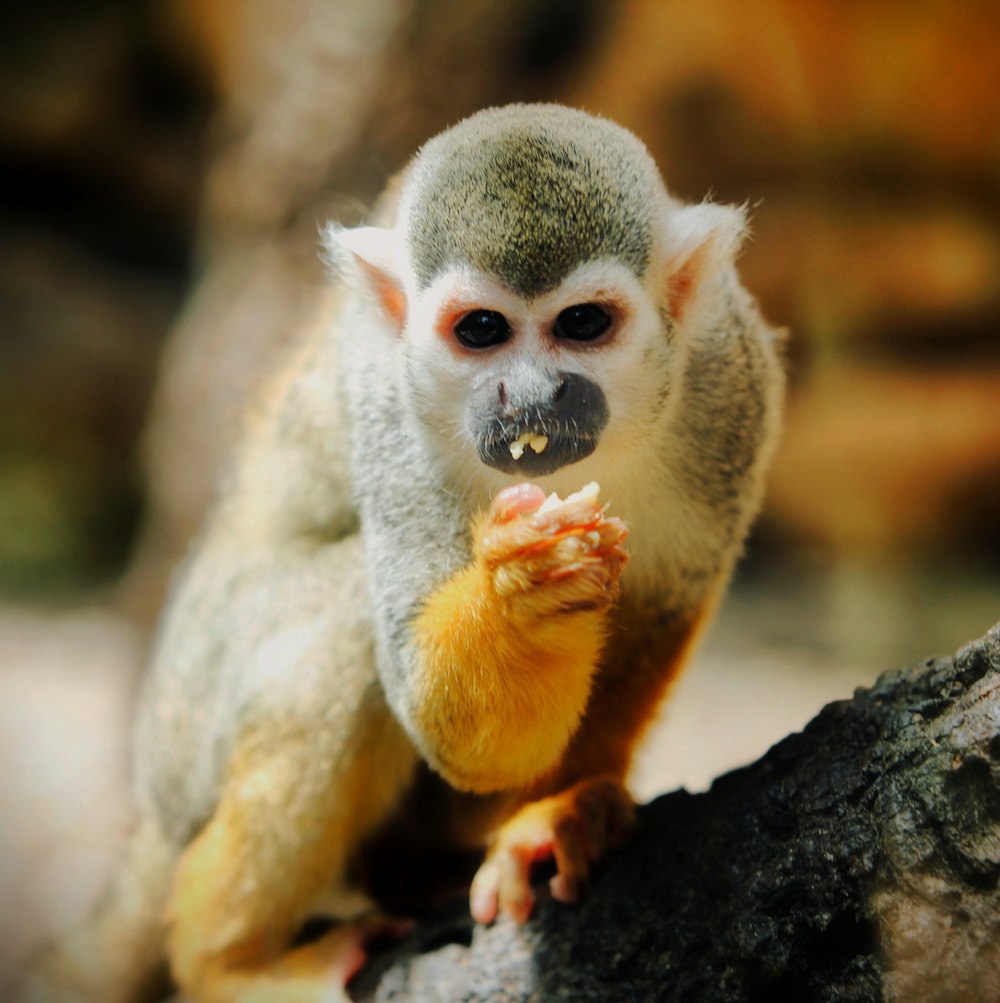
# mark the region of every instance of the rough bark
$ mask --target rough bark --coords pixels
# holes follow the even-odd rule
[[[610,860],[584,900],[574,907],[543,900],[534,918],[521,928],[503,920],[490,928],[474,928],[462,907],[424,926],[365,972],[353,990],[363,1001],[677,1001],[934,1001],[991,1001],[1000,996],[1000,625],[953,656],[883,674],[873,687],[827,707],[800,733],[784,739],[755,764],[722,776],[705,795],[675,791],[642,808],[639,831],[628,847]]]

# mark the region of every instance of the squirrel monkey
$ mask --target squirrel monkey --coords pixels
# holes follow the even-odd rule
[[[774,334],[739,281],[733,262],[746,228],[742,211],[714,204],[685,205],[669,195],[645,146],[623,127],[555,105],[517,105],[482,111],[427,143],[384,198],[375,227],[328,228],[325,245],[341,281],[335,304],[253,420],[225,490],[162,621],[136,727],[136,827],[126,862],[92,925],[57,949],[26,982],[22,1000],[132,1001],[152,968],[165,958],[183,995],[196,1003],[332,1001],[361,962],[371,909],[405,885],[393,856],[487,847],[470,892],[473,917],[490,923],[500,911],[522,921],[532,911],[531,864],[553,859],[552,895],[567,902],[578,896],[596,861],[628,831],[633,807],[623,783],[633,747],[689,647],[719,599],[758,505],[779,422],[783,383]],[[309,943],[297,935],[319,913],[345,921]]]

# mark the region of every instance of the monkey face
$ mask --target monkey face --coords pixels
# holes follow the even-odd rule
[[[672,407],[679,406],[686,357],[712,295],[723,295],[746,223],[741,211],[714,205],[683,206],[667,194],[654,164],[638,140],[618,128],[567,109],[516,106],[500,114],[484,113],[427,144],[403,176],[394,227],[329,228],[326,245],[338,269],[346,263],[361,280],[363,307],[374,307],[367,331],[386,331],[392,340],[383,344],[386,371],[402,376],[398,389],[407,412],[406,432],[415,432],[431,462],[446,465],[452,480],[495,490],[504,483],[493,474],[547,479],[546,488],[564,493],[587,480],[646,479],[650,467],[669,463],[661,427]]]
[[[424,431],[424,438],[437,453],[455,453],[507,475],[531,479],[544,478],[600,452],[609,439],[627,439],[633,422],[649,419],[662,389],[670,346],[655,304],[637,277],[620,262],[599,262],[583,266],[545,295],[527,299],[498,282],[467,269],[450,271],[413,299],[403,338],[405,357],[405,391]]]

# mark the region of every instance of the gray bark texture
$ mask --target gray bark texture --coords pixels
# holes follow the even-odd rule
[[[521,928],[502,920],[490,928],[474,927],[463,907],[425,924],[368,968],[351,988],[359,1001],[442,1003],[530,1001],[695,1001],[699,1003],[750,1001],[903,1001],[919,1003],[1000,1002],[1000,625],[952,656],[884,673],[873,687],[827,707],[800,733],[787,737],[754,764],[719,778],[705,794],[667,793],[641,809],[639,829],[629,845],[608,861],[583,901],[571,907],[543,898],[532,920]]]

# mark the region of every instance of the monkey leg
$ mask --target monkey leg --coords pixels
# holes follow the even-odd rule
[[[519,922],[527,920],[535,902],[531,886],[531,868],[538,861],[554,860],[558,872],[549,882],[553,897],[564,902],[575,901],[583,887],[588,883],[593,866],[608,852],[620,846],[633,826],[634,806],[631,797],[619,781],[608,775],[582,781],[560,793],[525,805],[502,826],[495,835],[485,860],[474,878],[470,892],[471,911],[477,922],[490,923],[500,910]]]
[[[340,749],[340,761],[329,759],[308,727],[299,735],[267,735],[237,745],[222,797],[213,818],[185,852],[178,867],[168,911],[170,963],[179,987],[197,1003],[315,1003],[345,999],[343,986],[363,961],[363,945],[372,928],[368,922],[338,927],[310,945],[294,948],[293,939],[319,897],[329,889],[343,891],[346,859],[362,837],[385,816],[410,778],[414,757],[411,747],[385,711],[381,721],[367,715],[368,726],[343,740],[353,750]]]
[[[606,518],[593,492],[549,510],[541,508],[546,496],[539,488],[524,484],[501,492],[474,531],[474,560],[428,599],[413,627],[421,669],[413,716],[430,763],[455,787],[480,793],[526,787],[554,767],[577,727],[589,698],[591,682],[603,646],[608,609],[617,594],[619,576],[627,558],[622,546],[627,530],[618,519]]]

